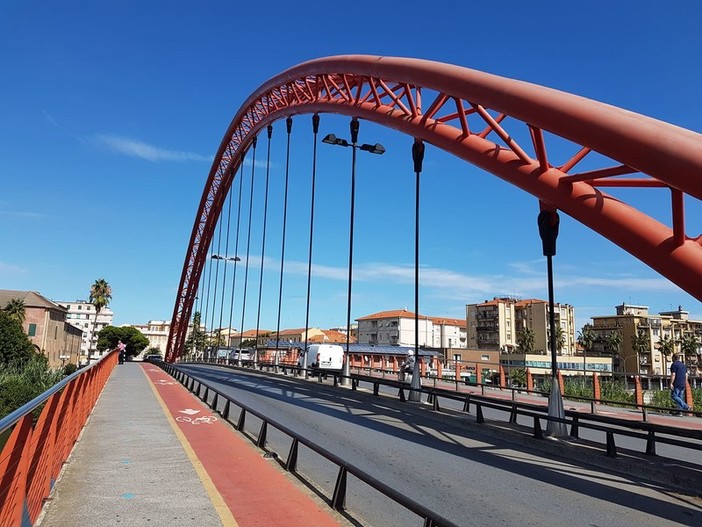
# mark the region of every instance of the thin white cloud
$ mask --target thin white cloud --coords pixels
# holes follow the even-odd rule
[[[8,211],[0,210],[0,215],[5,216],[16,217],[28,219],[42,219],[48,217],[44,214],[30,211]]]
[[[94,137],[96,142],[106,147],[112,151],[133,157],[144,159],[152,162],[167,161],[173,161],[177,162],[188,161],[211,161],[210,157],[191,152],[169,150],[157,147],[138,140],[109,134],[99,134]]]
[[[28,272],[28,270],[22,267],[0,261],[0,276],[5,274],[10,275],[23,274]]]

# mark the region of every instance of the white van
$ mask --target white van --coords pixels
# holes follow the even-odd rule
[[[335,371],[341,372],[343,367],[344,355],[344,351],[341,345],[321,344],[314,344],[307,347],[307,361],[313,360],[309,365],[312,370]]]

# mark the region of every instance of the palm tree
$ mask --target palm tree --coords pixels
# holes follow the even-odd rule
[[[593,346],[596,339],[596,336],[590,324],[585,324],[579,333],[577,340],[578,344],[583,348],[583,371],[586,372],[586,359],[587,353],[591,351]]]
[[[619,331],[613,331],[606,336],[605,343],[605,347],[609,353],[613,356],[618,355],[621,345],[622,341],[622,337]]]
[[[25,322],[25,305],[23,300],[19,298],[12,298],[7,304],[4,309],[3,309],[11,319],[17,321],[21,325]]]
[[[681,350],[686,357],[697,354],[700,343],[697,338],[694,334],[685,334],[680,341]]]
[[[107,307],[111,300],[112,289],[105,279],[101,278],[96,280],[90,288],[89,302],[95,307],[96,313],[95,317],[94,330],[97,330],[97,320],[100,312],[103,308]],[[87,360],[89,364],[92,345],[92,340],[89,347]]]
[[[657,346],[658,349],[664,358],[664,374],[667,374],[668,369],[667,364],[667,359],[673,354],[674,348],[674,341],[669,337],[663,337],[658,341]]]
[[[519,332],[517,338],[517,346],[520,353],[527,354],[533,353],[535,342],[535,333],[531,328],[525,328]]]
[[[643,329],[637,329],[637,332],[630,337],[632,347],[636,354],[637,362],[637,373],[639,373],[640,368],[640,364],[639,355],[650,348],[650,342],[648,333]]]
[[[566,340],[565,332],[561,326],[557,326],[555,329],[556,337],[555,339],[556,343],[556,347],[557,353],[560,353],[565,346]],[[551,343],[549,339],[548,345],[549,351],[551,347]]]

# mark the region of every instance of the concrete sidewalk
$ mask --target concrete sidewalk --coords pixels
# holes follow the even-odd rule
[[[128,362],[115,368],[64,470],[55,486],[38,524],[42,527],[143,526],[220,526],[271,525],[264,516],[270,512],[240,499],[234,504],[230,499],[231,489],[217,490],[230,485],[238,486],[235,475],[263,474],[271,496],[288,495],[296,502],[296,515],[307,515],[307,519],[299,518],[305,525],[338,525],[339,521],[331,510],[326,510],[285,475],[272,473],[270,463],[254,452],[254,447],[219,420],[211,417],[213,427],[193,427],[186,423],[175,423],[179,408],[201,408],[205,416],[205,407],[173,379],[163,380],[154,365]],[[246,465],[231,459],[225,448],[236,448],[239,452],[252,451]],[[208,456],[216,460],[222,473],[209,478],[212,471]],[[191,429],[205,439],[190,435]]]

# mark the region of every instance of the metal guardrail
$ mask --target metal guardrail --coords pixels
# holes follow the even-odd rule
[[[35,523],[65,461],[68,457],[110,374],[118,359],[117,353],[113,351],[89,366],[79,370],[20,408],[0,420],[0,434],[10,434],[0,453],[0,526],[16,526],[29,527]],[[43,405],[42,410],[35,423],[34,411]]]
[[[643,453],[651,456],[656,455],[656,443],[663,443],[696,451],[702,451],[702,431],[658,424],[648,422],[648,410],[671,412],[671,408],[666,408],[603,400],[596,401],[579,397],[573,398],[589,402],[590,414],[575,410],[565,410],[565,419],[548,416],[548,397],[536,390],[527,393],[544,397],[544,404],[517,401],[515,397],[516,392],[528,392],[524,388],[511,388],[471,383],[481,389],[481,394],[458,392],[458,387],[466,383],[456,383],[456,391],[436,387],[435,381],[432,386],[423,385],[418,391],[425,396],[435,411],[441,411],[440,398],[450,399],[462,403],[462,411],[468,413],[472,404],[476,410],[476,421],[480,424],[486,424],[482,409],[487,408],[507,413],[509,423],[517,423],[517,416],[523,416],[533,420],[532,436],[538,439],[544,439],[542,421],[560,422],[569,427],[571,438],[580,438],[580,428],[604,433],[605,441],[600,445],[607,456],[617,457],[616,436],[625,436],[642,440],[646,445]],[[374,395],[379,395],[380,385],[397,389],[398,399],[404,402],[409,398],[404,394],[413,391],[409,383],[385,377],[378,377],[353,373],[350,377],[352,391],[362,383],[370,384]],[[598,404],[619,406],[641,412],[642,421],[596,414]],[[263,370],[309,376],[311,371],[288,365],[251,362],[248,367]],[[313,376],[320,382],[327,377],[332,377],[333,386],[341,384],[342,374],[334,372],[323,373],[316,372]],[[486,394],[486,387],[511,392],[510,400],[492,397]],[[701,412],[686,412],[692,415],[702,416]]]
[[[338,511],[346,510],[347,476],[350,474],[423,519],[423,527],[458,527],[458,525],[399,492],[366,472],[278,422],[269,418],[247,405],[237,401],[208,384],[199,380],[173,365],[161,362],[157,364],[231,424],[239,431],[246,435],[261,449],[265,449],[268,427],[271,426],[292,439],[290,448],[284,461],[279,454],[277,459],[284,469],[302,478],[301,474],[297,472],[297,460],[299,444],[303,445],[339,467],[333,493],[329,500],[330,507]],[[256,436],[246,434],[245,426],[247,413],[259,419],[262,424]],[[232,404],[241,409],[236,423],[228,420]],[[221,398],[225,401],[222,410],[218,409]],[[286,370],[301,370],[289,367],[280,367]],[[334,381],[338,382],[337,375]]]

